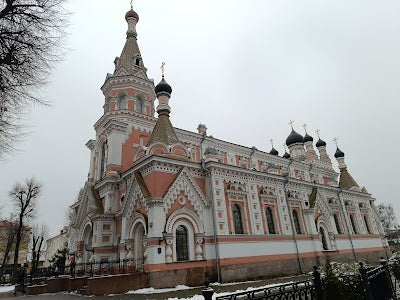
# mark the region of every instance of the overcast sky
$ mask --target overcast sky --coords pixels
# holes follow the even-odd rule
[[[282,155],[284,141],[290,132],[288,121],[294,119],[296,131],[303,133],[302,123],[308,123],[310,133],[316,140],[315,129],[321,129],[321,136],[328,144],[328,151],[337,169],[333,155],[335,148],[332,139],[337,136],[340,148],[345,152],[348,169],[360,186],[364,186],[380,202],[392,203],[400,217],[400,203],[397,197],[400,139],[399,135],[400,91],[400,1],[354,1],[343,0],[327,1],[205,0],[199,1],[177,0],[136,0],[133,7],[141,18],[137,26],[139,46],[150,78],[160,81],[160,63],[166,60],[166,78],[174,90],[170,103],[172,109],[171,118],[174,126],[195,131],[199,122],[206,123],[209,133],[217,138],[267,151],[271,148],[269,140],[274,139],[276,147]],[[84,185],[89,166],[89,150],[84,146],[87,141],[95,137],[93,126],[101,115],[104,98],[100,90],[107,73],[113,72],[113,61],[123,48],[127,26],[123,15],[129,8],[129,0],[70,0],[67,8],[71,12],[67,54],[51,76],[51,84],[44,90],[53,107],[35,107],[29,118],[32,132],[20,146],[22,151],[0,163],[0,202],[8,203],[7,193],[15,181],[21,181],[26,177],[34,176],[43,183],[44,188],[39,207],[39,219],[49,225],[51,234],[56,234],[64,225],[66,208],[75,201],[80,188]],[[8,214],[9,206],[1,212],[3,217]]]

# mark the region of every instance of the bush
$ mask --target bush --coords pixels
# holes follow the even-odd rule
[[[398,280],[400,280],[400,252],[397,252],[391,256],[389,260],[389,264],[390,270],[395,278]]]

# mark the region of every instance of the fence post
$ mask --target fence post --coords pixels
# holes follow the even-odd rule
[[[205,282],[205,287],[202,291],[202,294],[205,300],[212,300],[212,296],[214,293],[213,289],[209,286],[210,282],[206,281],[208,282]]]
[[[366,299],[370,300],[374,300],[372,295],[368,278],[367,273],[367,271],[364,266],[363,262],[359,262],[360,267],[359,270],[361,277],[361,281],[363,286],[364,292]]]
[[[386,260],[382,257],[381,258],[379,261],[379,262],[383,267],[385,270],[386,278],[388,282],[387,283],[389,289],[390,287],[393,299],[397,299],[396,290],[393,284],[392,279],[392,278],[389,267]]]
[[[313,279],[315,288],[316,296],[316,300],[323,300],[323,292],[321,279],[321,275],[319,271],[317,266],[314,266],[313,269]]]

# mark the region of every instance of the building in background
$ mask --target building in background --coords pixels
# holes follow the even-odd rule
[[[353,179],[346,166],[343,152],[338,147],[334,156],[339,164],[339,173],[335,171],[324,141],[319,138],[317,142],[307,133],[303,136],[292,129],[286,140],[288,151],[282,157],[274,147],[269,151],[238,145],[208,136],[206,125],[200,124],[196,133],[173,127],[170,120],[172,87],[166,82],[163,73],[160,83],[156,85],[147,76],[145,64],[138,45],[136,27],[139,17],[135,11],[131,10],[124,16],[128,24],[127,39],[121,55],[114,60],[115,68],[113,74],[108,74],[101,89],[104,95],[104,113],[95,125],[96,138],[87,142],[91,155],[88,179],[79,194],[78,201],[72,205],[74,214],[69,231],[69,248],[77,256],[77,263],[98,262],[127,259],[142,267],[148,275],[148,284],[155,287],[170,286],[183,283],[194,285],[202,284],[207,279],[229,281],[310,271],[312,265],[319,265],[327,255],[337,260],[357,260],[377,261],[385,252],[387,245],[375,205],[375,199]],[[201,88],[197,82],[193,87],[194,91]],[[153,105],[157,96],[158,106]],[[195,115],[195,110],[186,112]]]
[[[46,241],[47,246],[44,264],[44,267],[48,267],[51,265],[50,261],[54,256],[57,252],[58,250],[62,250],[68,246],[68,227],[64,227],[60,232],[59,234],[51,238]]]

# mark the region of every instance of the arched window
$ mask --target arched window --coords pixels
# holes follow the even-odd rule
[[[235,233],[238,234],[243,234],[243,227],[241,214],[241,210],[239,205],[237,204],[236,203],[233,207],[233,211],[234,225]]]
[[[104,142],[101,147],[101,151],[100,166],[100,178],[102,178],[104,174],[105,164],[105,154],[106,146],[105,142]]]
[[[334,215],[334,220],[335,224],[338,234],[341,234],[342,233],[341,230],[338,219],[336,212]]]
[[[118,101],[118,108],[119,110],[123,110],[127,109],[127,105],[126,96],[121,96]]]
[[[352,227],[353,233],[356,234],[357,234],[357,232],[355,224],[354,218],[352,214],[350,214],[350,220]]]
[[[319,231],[321,235],[322,242],[323,248],[323,250],[329,250],[328,246],[327,245],[327,239],[325,231],[323,227],[321,227],[320,226]]]
[[[266,210],[266,214],[268,230],[269,234],[276,234],[274,222],[273,213],[271,209],[271,208],[268,207]]]
[[[365,224],[368,234],[371,234],[370,227],[369,229],[369,224],[366,216],[364,214],[364,220]]]
[[[142,96],[139,96],[136,98],[135,107],[136,105],[135,109],[136,107],[136,112],[140,113],[144,113],[144,100]]]
[[[188,238],[188,232],[186,227],[182,225],[179,225],[176,230],[176,249],[177,261],[185,261],[189,260]]]
[[[297,234],[301,234],[302,232],[301,233],[301,228],[298,214],[296,210],[293,210],[292,213],[293,219],[295,230]]]

